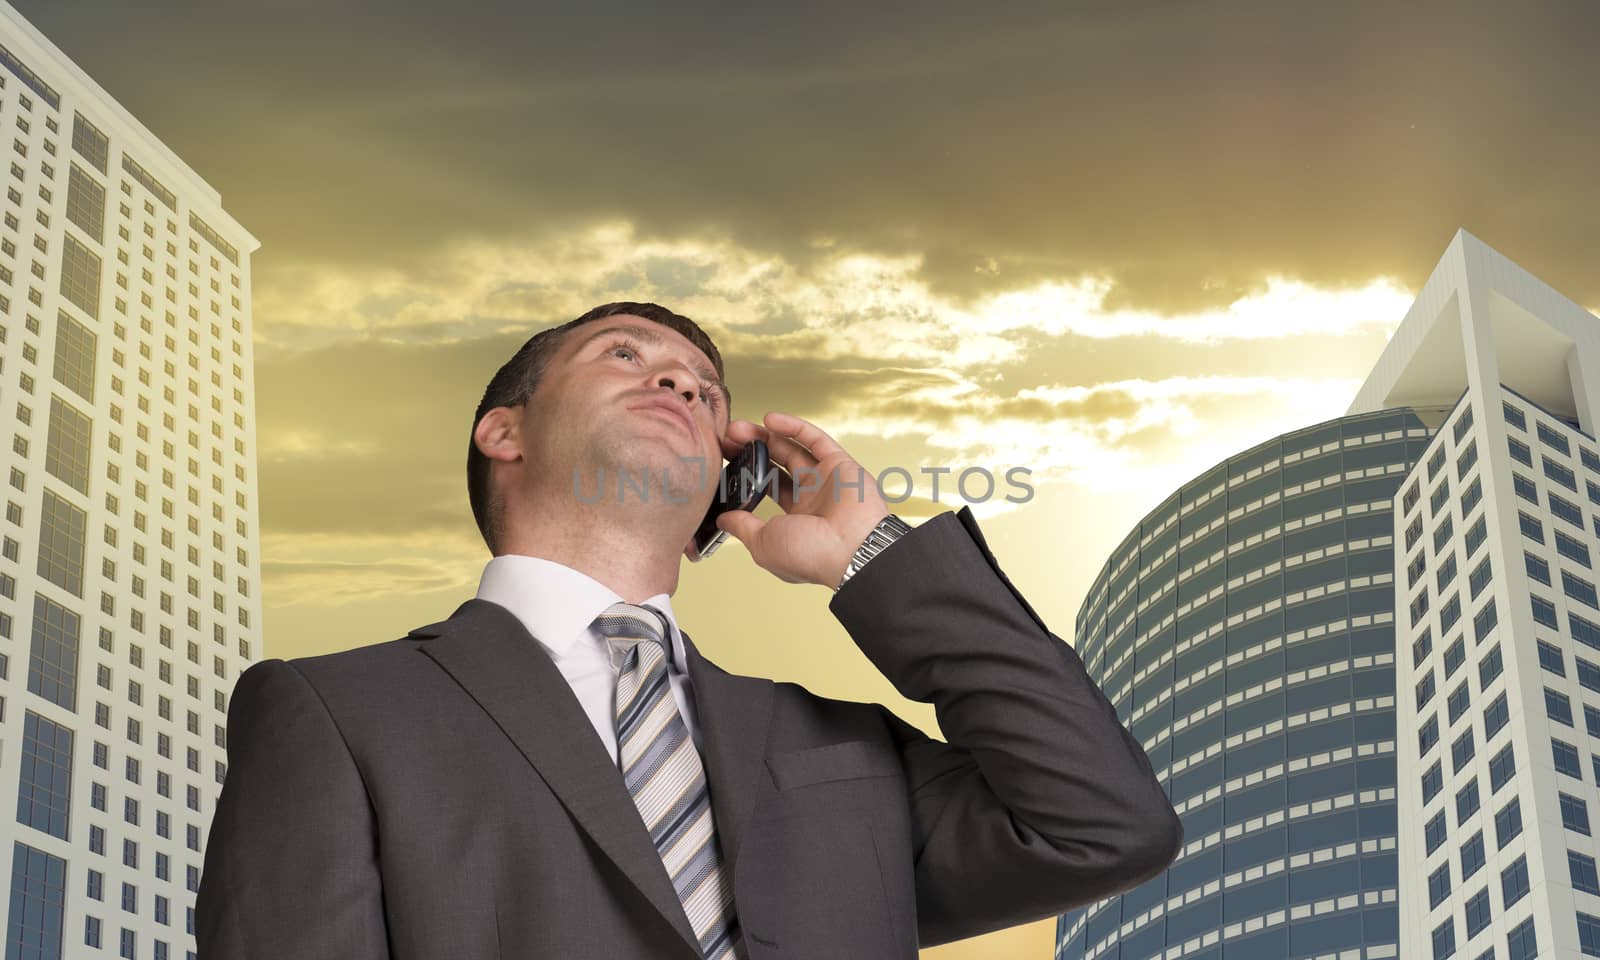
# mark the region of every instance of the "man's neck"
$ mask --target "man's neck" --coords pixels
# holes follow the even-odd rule
[[[569,497],[561,510],[508,505],[499,553],[527,555],[556,562],[583,573],[616,592],[626,602],[637,603],[661,593],[672,595],[676,590],[687,532],[675,543],[676,533],[661,530],[659,525],[680,519],[655,506],[641,505],[641,509],[619,509],[615,503],[573,504]]]

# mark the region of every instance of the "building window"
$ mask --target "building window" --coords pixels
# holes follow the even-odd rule
[[[1524,855],[1519,855],[1516,861],[1502,871],[1501,877],[1502,881],[1503,904],[1501,909],[1506,910],[1528,892],[1529,888],[1528,874]]]
[[[1434,671],[1430,668],[1425,676],[1416,686],[1416,705],[1419,712],[1430,702],[1435,693],[1435,680]]]
[[[1564,656],[1561,649],[1543,640],[1537,640],[1537,645],[1541,668],[1563,678],[1567,675],[1564,667]],[[1600,738],[1600,733],[1595,735]]]
[[[1471,598],[1475,600],[1486,586],[1491,582],[1492,574],[1490,558],[1486,557],[1472,572],[1469,577],[1469,587]]]
[[[1439,735],[1437,716],[1431,716],[1419,730],[1418,736],[1419,746],[1419,757],[1424,757],[1438,741]]]
[[[1513,485],[1515,494],[1537,507],[1539,500],[1536,485],[1532,479],[1513,471]]]
[[[43,490],[39,553],[37,573],[52,583],[78,597],[82,597],[83,564],[86,524],[86,515],[84,511],[58,496],[47,487]]]
[[[1470,762],[1475,752],[1473,734],[1469,725],[1452,745],[1452,773],[1458,773]],[[1472,786],[1474,797],[1476,796],[1476,782]]]
[[[1553,531],[1555,543],[1558,553],[1586,567],[1591,566],[1588,546],[1559,530]]]
[[[1574,473],[1571,469],[1547,456],[1541,456],[1543,474],[1548,478],[1575,492],[1576,492],[1576,482]]]
[[[1411,601],[1409,609],[1410,615],[1410,622],[1414,625],[1420,622],[1429,609],[1429,594],[1425,587],[1418,591],[1417,596]]]
[[[1530,594],[1531,601],[1532,615],[1535,622],[1553,629],[1558,629],[1558,621],[1554,605],[1549,601],[1535,594]]]
[[[1503,402],[1503,413],[1505,421],[1510,425],[1520,430],[1526,431],[1525,416],[1521,410],[1508,402]]]
[[[65,860],[17,841],[13,844],[13,867],[6,954],[12,957],[42,958],[50,954],[59,957],[64,933],[64,909],[67,864]]]
[[[89,417],[52,394],[47,441],[45,467],[48,472],[83,494],[88,495],[91,440],[91,422]]]
[[[76,163],[70,163],[66,212],[68,219],[81,229],[87,235],[98,242],[103,241],[103,233],[105,202],[105,189],[100,183],[80,169]]]
[[[1429,512],[1431,516],[1438,516],[1442,508],[1448,500],[1450,492],[1448,480],[1441,482],[1430,496],[1430,507]]]
[[[1591,835],[1586,803],[1583,799],[1561,791],[1558,795],[1563,825],[1565,829],[1587,836]]]
[[[1584,528],[1583,516],[1581,510],[1577,505],[1552,492],[1548,498],[1551,513],[1558,518],[1570,524],[1581,532]]]
[[[29,710],[25,714],[24,734],[19,783],[17,818],[19,822],[64,840],[68,838],[73,741],[73,731]]]
[[[1443,550],[1453,532],[1453,518],[1447,514],[1435,530],[1433,536],[1433,547],[1435,554]]]
[[[1432,647],[1431,638],[1431,632],[1428,628],[1424,627],[1422,632],[1413,643],[1413,649],[1414,667],[1418,667],[1421,663],[1431,652]]]
[[[1569,628],[1574,639],[1594,649],[1600,650],[1600,627],[1592,623],[1578,614],[1568,612]]]
[[[76,240],[72,234],[64,233],[63,238],[60,291],[61,295],[92,319],[98,319],[99,312],[101,260],[97,255]]]
[[[1519,799],[1514,797],[1495,815],[1495,824],[1497,844],[1497,849],[1502,849],[1522,831],[1522,823]]]
[[[1479,663],[1480,690],[1486,691],[1489,686],[1502,672],[1503,662],[1499,647],[1497,643],[1491,650]]]
[[[1505,726],[1509,719],[1509,711],[1504,691],[1485,709],[1485,733],[1486,741],[1491,739]]]
[[[1428,882],[1430,909],[1436,908],[1448,897],[1451,888],[1450,867],[1449,862],[1447,861],[1429,875]]]
[[[1552,751],[1555,767],[1558,772],[1578,780],[1582,780],[1578,754],[1574,746],[1562,740],[1552,738]]]
[[[1479,793],[1476,780],[1472,779],[1457,793],[1456,804],[1457,822],[1458,826],[1464,826],[1468,820],[1480,807]]]
[[[1442,764],[1437,759],[1421,778],[1421,785],[1424,805],[1428,803],[1442,790]]]
[[[1427,465],[1427,479],[1431,482],[1435,477],[1437,473],[1443,466],[1448,452],[1442,442],[1440,446],[1429,459]]]
[[[1461,684],[1451,693],[1447,701],[1448,718],[1449,724],[1453,725],[1465,711],[1470,704],[1470,693],[1467,681],[1463,680]]]
[[[1432,936],[1433,960],[1444,960],[1454,955],[1456,948],[1453,917],[1448,917],[1434,930]]]
[[[1490,922],[1490,907],[1488,891],[1485,887],[1468,900],[1465,906],[1465,923],[1468,940],[1474,937],[1484,929]]]
[[[52,374],[55,379],[87,401],[92,403],[94,399],[95,365],[97,335],[65,312],[58,310],[56,330],[56,347]]]
[[[1445,812],[1441,810],[1430,819],[1425,826],[1425,834],[1426,854],[1431,855],[1446,839],[1447,825]]]
[[[1448,632],[1459,619],[1461,614],[1461,603],[1459,595],[1452,594],[1450,598],[1440,609],[1440,626],[1441,632]],[[1426,600],[1426,591],[1422,598]]]
[[[29,662],[28,690],[72,712],[76,712],[76,679],[78,668],[80,619],[77,614],[57,604],[41,592],[34,593],[33,631]]]
[[[1461,871],[1463,883],[1484,865],[1486,857],[1482,831],[1480,830],[1461,846]]]
[[[1466,555],[1470,558],[1478,547],[1487,539],[1486,516],[1480,515],[1467,532],[1465,538]]]
[[[1436,583],[1438,592],[1442,594],[1456,576],[1457,566],[1455,552],[1451,551],[1447,557],[1441,563],[1437,575]],[[1422,560],[1425,555],[1419,551],[1418,560]]]
[[[1508,936],[1508,960],[1535,960],[1538,950],[1533,917],[1528,917],[1511,930]]]
[[[1547,715],[1550,719],[1569,727],[1574,726],[1570,700],[1566,695],[1545,686],[1544,691],[1544,698]]]
[[[1568,854],[1569,873],[1572,885],[1576,889],[1600,897],[1600,877],[1596,871],[1596,863],[1593,857],[1569,849]]]
[[[1563,570],[1561,574],[1564,592],[1567,596],[1595,609],[1600,609],[1600,597],[1597,597],[1595,585],[1588,581]]]
[[[1546,445],[1557,450],[1564,456],[1570,456],[1570,447],[1566,437],[1543,422],[1536,422],[1536,432],[1539,440]]]
[[[80,114],[75,111],[72,138],[72,145],[74,149],[103,174],[107,172],[106,166],[109,144],[107,136]]]
[[[1576,912],[1581,953],[1585,955],[1600,957],[1600,918],[1579,911]]]

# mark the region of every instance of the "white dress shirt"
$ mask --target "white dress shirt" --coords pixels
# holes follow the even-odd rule
[[[611,605],[624,599],[586,574],[551,560],[509,553],[492,558],[485,567],[476,596],[510,610],[551,657],[590,720],[615,765],[617,759],[615,692],[623,658],[614,652],[609,641],[592,628],[593,621]],[[682,639],[667,593],[660,593],[638,604],[651,606],[663,613],[669,624],[671,653],[667,666],[668,680],[680,713],[697,750],[701,745]]]

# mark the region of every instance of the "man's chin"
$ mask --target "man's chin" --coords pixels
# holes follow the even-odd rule
[[[674,502],[681,503],[686,500],[714,496],[721,464],[710,464],[704,457],[686,453],[658,437],[652,437],[648,443],[642,438],[602,464],[604,473],[604,484],[609,498],[615,499],[619,490],[630,500],[637,500],[645,490],[653,501],[665,495]],[[584,489],[593,493],[599,470],[584,479]]]

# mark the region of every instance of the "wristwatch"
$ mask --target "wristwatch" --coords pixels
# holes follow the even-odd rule
[[[836,592],[871,559],[913,528],[893,513],[884,517],[868,534],[853,556],[844,573]]]

